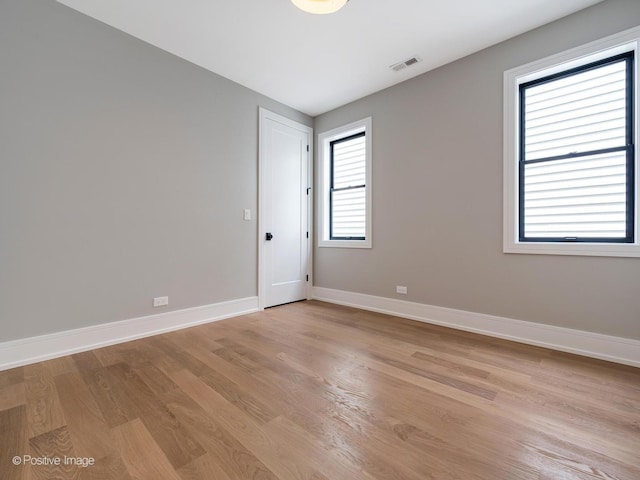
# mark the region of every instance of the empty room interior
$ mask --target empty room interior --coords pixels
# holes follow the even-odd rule
[[[636,0],[394,0],[0,0],[0,479],[209,480],[640,480],[640,227],[640,2]]]

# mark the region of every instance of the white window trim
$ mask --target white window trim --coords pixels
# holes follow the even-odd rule
[[[638,142],[640,121],[638,115],[640,72],[640,61],[638,57],[640,41],[640,26],[590,43],[504,72],[504,89],[503,116],[504,120],[503,171],[503,253],[631,257],[640,257],[640,241],[639,234],[640,212],[639,169],[640,163]],[[635,50],[635,61],[634,110],[635,180],[635,242],[623,244],[603,243],[520,242],[518,237],[519,213],[518,205],[519,193],[518,170],[519,148],[518,136],[519,126],[519,85],[535,79],[631,50]]]
[[[318,193],[317,197],[318,213],[318,247],[358,248],[372,248],[372,121],[370,116],[366,118],[322,133],[318,134]],[[366,159],[366,227],[364,240],[329,240],[329,196],[330,174],[330,142],[342,138],[365,131]]]

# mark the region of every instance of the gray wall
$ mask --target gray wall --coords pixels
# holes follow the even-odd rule
[[[0,342],[4,341],[257,295],[257,130],[259,105],[310,125],[311,118],[49,0],[0,0]],[[152,296],[169,295],[170,307],[151,309]],[[254,221],[242,221],[242,208],[252,208]]]
[[[328,113],[315,119],[316,133],[372,115],[373,121],[373,250],[315,248],[315,286],[388,297],[619,336],[640,339],[640,258],[620,258],[502,254],[502,139],[503,71],[640,24],[640,3],[636,0],[608,1]],[[396,285],[408,285],[409,296],[394,294]]]

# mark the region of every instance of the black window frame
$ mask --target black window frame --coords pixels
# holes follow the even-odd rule
[[[518,234],[519,242],[546,243],[603,243],[608,244],[635,243],[635,205],[636,201],[635,182],[634,108],[635,74],[635,53],[634,50],[611,56],[601,60],[565,70],[557,73],[539,78],[519,85],[519,129],[518,194]],[[626,234],[625,238],[596,237],[525,237],[525,220],[524,173],[526,165],[615,152],[625,151],[626,155]],[[624,146],[554,156],[532,160],[525,160],[525,130],[526,120],[525,97],[526,89],[563,78],[572,76],[622,61],[626,61],[626,141]]]
[[[355,139],[355,138],[366,137],[366,131],[362,131],[351,135],[330,141],[329,145],[330,155],[330,167],[329,204],[329,240],[346,240],[348,241],[355,240],[359,241],[366,240],[366,236],[355,236],[349,237],[333,236],[333,194],[334,192],[351,190],[363,188],[366,190],[366,183],[359,185],[338,188],[334,188],[334,146],[341,143]],[[365,169],[367,168],[366,161],[365,163]]]

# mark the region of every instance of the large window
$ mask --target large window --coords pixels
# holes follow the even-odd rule
[[[634,232],[633,199],[633,154],[632,115],[633,51],[529,82],[520,85],[520,121],[521,125],[519,178],[520,194],[519,237],[521,241],[590,242],[633,242]]]
[[[370,248],[371,244],[371,122],[369,118],[323,133],[319,135],[319,229],[319,246]]]
[[[505,251],[512,253],[544,253],[594,255],[640,256],[637,234],[636,135],[635,121],[636,101],[636,61],[637,41],[622,41],[618,36],[505,73]],[[638,31],[630,36],[636,39]]]

